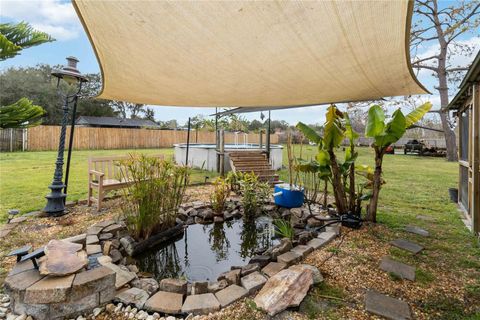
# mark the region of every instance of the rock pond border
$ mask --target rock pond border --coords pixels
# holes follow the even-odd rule
[[[292,215],[295,219],[294,223],[296,238],[294,242],[284,239],[277,245],[251,258],[246,266],[235,266],[221,274],[215,282],[197,281],[190,283],[182,279],[163,279],[159,284],[154,278],[145,278],[134,264],[128,264],[136,246],[123,223],[111,220],[99,222],[88,228],[87,233],[61,240],[82,245],[78,254],[88,257],[88,265],[77,273],[61,276],[42,274],[33,265],[31,261],[17,263],[5,280],[4,286],[10,300],[10,308],[14,314],[29,316],[39,320],[72,318],[101,312],[106,305],[109,312],[122,312],[132,318],[149,320],[159,318],[159,314],[178,316],[200,315],[215,312],[241,299],[259,292],[256,298],[257,305],[271,316],[288,307],[297,306],[303,299],[311,285],[322,280],[320,272],[314,267],[306,265],[297,266],[309,253],[329,243],[339,234],[340,226],[325,227],[320,233],[308,229],[315,223],[307,213],[305,208],[287,209],[268,204],[263,206],[263,211],[274,218]],[[231,199],[224,214],[217,216],[207,203],[195,202],[184,204],[179,208],[178,224],[205,224],[224,221],[242,217],[243,211],[239,199]],[[271,294],[284,297],[272,305],[272,300],[267,298]],[[310,221],[303,220],[302,216],[308,216]],[[317,209],[318,215],[326,214]],[[302,286],[294,285],[300,281]],[[119,303],[115,307],[111,302]],[[278,284],[285,283],[284,288]],[[270,305],[263,302],[270,301]]]

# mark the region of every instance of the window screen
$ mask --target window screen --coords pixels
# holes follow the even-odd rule
[[[467,171],[470,170],[466,167],[460,166],[460,201],[466,210],[469,212],[468,193],[468,176],[469,172]]]
[[[469,136],[469,111],[468,109],[463,112],[462,111],[461,117],[460,138],[460,159],[463,160],[468,161]]]

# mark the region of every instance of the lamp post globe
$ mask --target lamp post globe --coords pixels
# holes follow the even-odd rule
[[[73,102],[75,103],[74,110],[83,83],[87,81],[86,77],[79,72],[77,68],[78,59],[74,57],[67,57],[67,65],[60,69],[52,71],[51,75],[57,79],[57,88],[60,88],[60,81],[63,80],[71,87],[75,86],[74,89],[74,93],[69,95],[68,93],[64,96],[65,100],[62,109],[63,112],[57,158],[55,164],[55,169],[52,183],[49,185],[50,193],[46,196],[47,204],[43,210],[48,216],[62,216],[65,212],[65,205],[66,193],[64,193],[64,189],[67,185],[62,182],[63,176],[64,152],[65,148],[66,132],[69,113],[69,104]],[[71,132],[71,141],[73,136],[73,132]],[[70,157],[71,144],[69,150],[69,155]],[[74,122],[74,115],[72,115],[73,120]]]

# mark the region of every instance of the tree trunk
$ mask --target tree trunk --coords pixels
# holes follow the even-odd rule
[[[369,203],[366,217],[366,221],[376,222],[376,216],[379,196],[381,185],[382,166],[383,158],[385,152],[385,148],[381,148],[375,147],[375,168],[373,181],[372,196]]]
[[[332,175],[332,179],[333,191],[335,199],[337,210],[339,214],[347,213],[348,210],[346,196],[344,186],[342,182],[342,176],[339,169],[335,154],[334,154],[333,150],[329,150],[328,152],[330,156],[331,167]]]
[[[440,117],[445,138],[447,153],[447,161],[457,161],[458,159],[455,133],[450,126],[448,120],[448,112],[446,108],[449,102],[448,91],[449,90],[448,86],[447,73],[446,69],[448,44],[445,38],[445,34],[441,26],[441,22],[438,13],[438,6],[437,1],[433,1],[434,11],[433,17],[440,47],[440,51],[438,59],[437,73],[439,84],[436,88],[439,92],[440,98]]]

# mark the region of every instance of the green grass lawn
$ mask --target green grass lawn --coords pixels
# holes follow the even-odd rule
[[[440,158],[424,158],[415,156],[393,155],[386,155],[384,163],[384,178],[388,183],[382,188],[379,213],[381,220],[387,221],[393,225],[401,225],[410,219],[412,215],[445,212],[456,213],[456,206],[448,201],[448,188],[457,186],[457,163],[449,163]],[[28,152],[0,153],[0,222],[5,221],[7,209],[18,208],[22,213],[42,209],[46,202],[44,197],[49,191],[48,186],[52,180],[56,153],[52,151],[46,152]],[[91,156],[116,155],[122,155],[134,152],[149,154],[164,154],[168,156],[173,156],[173,148],[163,149],[101,150],[73,151],[70,171],[69,200],[85,199],[87,194],[88,168],[87,158]],[[359,148],[359,156],[358,163],[373,164],[373,154],[370,148]],[[192,173],[192,182],[203,182],[206,176],[214,177],[215,173],[196,170]],[[302,146],[302,158],[312,158],[316,152],[316,148],[311,146]],[[288,175],[287,170],[281,170],[280,175],[281,180],[288,181]],[[298,156],[300,152],[300,146],[295,146],[295,152]],[[286,165],[286,149],[284,149],[284,164]]]
[[[0,223],[6,222],[7,209],[17,208],[23,213],[42,209],[46,203],[45,197],[50,191],[47,186],[52,182],[55,165],[56,152],[50,151],[44,152],[26,152],[0,153]],[[173,148],[167,148],[163,149],[112,150],[93,150],[73,151],[70,172],[68,192],[68,200],[73,200],[86,199],[87,195],[88,175],[88,157],[95,156],[122,155],[134,152],[148,154],[164,154],[167,156],[173,156]],[[198,170],[193,170],[191,178],[191,183],[203,182],[206,176],[215,176],[215,173]]]

